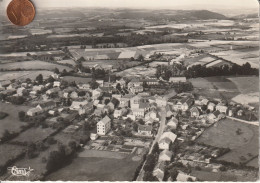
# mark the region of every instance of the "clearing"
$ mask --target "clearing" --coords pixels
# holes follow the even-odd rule
[[[7,130],[10,132],[20,132],[22,126],[26,126],[29,125],[25,122],[21,122],[19,119],[18,114],[20,111],[26,111],[31,107],[22,105],[21,106],[5,103],[0,102],[0,107],[2,112],[8,113],[8,116],[1,120],[0,121],[0,136],[1,138],[5,130]]]
[[[248,124],[242,123],[238,121],[234,121],[230,119],[225,119],[218,122],[213,126],[209,128],[199,137],[198,141],[215,147],[228,148],[232,150],[217,159],[238,164],[241,163],[246,163],[258,155],[258,138],[259,132],[258,127]],[[241,133],[237,133],[239,129]]]

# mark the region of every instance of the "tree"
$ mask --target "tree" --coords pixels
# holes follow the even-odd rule
[[[152,152],[154,155],[155,153],[159,154],[159,152],[160,152],[158,143],[157,141],[154,145]]]
[[[206,111],[207,109],[207,105],[204,105],[201,107],[202,111]]]
[[[169,171],[172,181],[176,181],[176,180],[178,173],[177,169],[175,168],[174,168],[170,170],[170,173]]]
[[[18,114],[19,119],[22,121],[24,121],[26,113],[24,111],[20,111]]]
[[[54,72],[55,74],[59,74],[60,73],[58,68],[55,67]]]
[[[136,133],[138,130],[138,125],[135,121],[135,123],[133,123],[133,129]]]
[[[149,154],[147,157],[147,158],[146,162],[144,166],[144,170],[147,172],[152,172],[156,164],[157,160],[157,156],[153,154]]]
[[[56,80],[51,76],[49,76],[48,81],[50,83],[52,83]]]
[[[139,124],[144,125],[145,123],[143,119],[139,119],[138,122]]]
[[[109,99],[105,99],[105,105],[106,105],[111,101]]]
[[[79,91],[78,93],[78,97],[79,95],[81,97],[86,95],[86,92],[84,91]]]
[[[153,176],[152,172],[145,172],[144,174],[143,181],[156,182],[158,182],[158,179],[154,176]]]
[[[144,56],[141,54],[140,54],[137,59],[139,61],[143,61],[144,60]]]
[[[90,84],[91,89],[93,89],[93,90],[99,87],[99,85],[96,81],[92,81]]]
[[[75,141],[70,141],[68,144],[70,148],[74,153],[77,148],[77,145]]]
[[[43,82],[43,76],[44,75],[40,74],[36,77],[36,81],[40,84],[44,83]]]

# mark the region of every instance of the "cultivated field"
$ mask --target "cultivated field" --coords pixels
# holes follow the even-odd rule
[[[241,94],[240,93],[235,84],[229,80],[225,77],[209,77],[205,78],[195,78],[189,79],[190,83],[191,81],[195,89],[195,92],[199,94],[200,95],[211,98],[222,98],[226,99],[230,101],[231,99],[239,94]]]
[[[0,167],[6,164],[7,162],[16,158],[24,152],[25,152],[26,148],[22,146],[11,145],[7,144],[2,144],[0,147]]]
[[[42,128],[38,127],[40,128],[31,128],[22,133],[17,137],[10,142],[27,143],[33,142],[33,143],[44,140],[46,138],[50,135],[55,132],[55,130],[51,128]]]
[[[68,71],[72,70],[69,67],[57,64],[50,63],[42,61],[34,60],[36,61],[29,61],[19,62],[3,64],[0,65],[1,67],[1,69],[10,70],[14,70],[18,69],[25,70],[38,70],[36,69],[43,70],[54,70],[55,67],[59,69],[61,72],[64,68],[65,69]]]
[[[92,78],[77,77],[71,76],[66,76],[62,78],[64,79],[63,80],[67,81],[68,82],[74,82],[78,84],[81,83],[85,84],[83,83],[87,83],[93,80],[92,79]]]
[[[101,66],[102,68],[106,69],[107,66],[114,66],[112,67],[116,69],[119,68],[132,67],[141,63],[142,62],[136,61],[130,61],[114,60],[95,60],[93,61],[88,61],[82,62],[82,65],[88,67],[92,67],[97,64]]]
[[[23,122],[20,121],[18,115],[19,111],[26,111],[31,107],[27,106],[19,106],[11,104],[4,103],[0,102],[0,111],[7,113],[8,113],[8,116],[1,120],[0,121],[0,136],[1,138],[5,130],[7,130],[10,132],[18,132],[20,131],[22,126],[24,126],[28,125],[27,123]]]
[[[83,152],[79,153],[78,157],[84,157],[84,158],[88,157],[88,158],[92,157],[107,158],[119,159],[123,159],[123,158],[127,157],[127,154],[125,154],[117,152],[106,151],[94,150],[84,150]]]
[[[128,157],[120,160],[111,158],[94,157],[86,158],[79,157],[73,160],[72,164],[69,165],[47,176],[45,180],[52,181],[62,180],[63,181],[131,181],[134,175],[136,169],[140,162],[136,161],[133,161],[131,157]]]
[[[52,73],[53,75],[53,72],[45,70],[40,70],[42,71],[12,71],[4,72],[0,72],[0,80],[7,80],[20,79],[25,80],[27,78],[34,79],[40,74],[42,74],[44,79],[47,79]]]
[[[154,68],[150,68],[152,67],[147,68],[146,66],[138,66],[133,68],[127,69],[125,70],[117,73],[118,76],[126,77],[137,76],[154,76],[156,71],[156,69]]]
[[[238,89],[241,93],[242,94],[254,93],[259,91],[259,78],[256,76],[247,76],[243,77],[228,77],[227,79],[232,81],[236,85]]]
[[[216,125],[209,128],[199,137],[198,142],[202,142],[209,145],[217,147],[227,148],[231,148],[231,151],[217,159],[220,160],[231,162],[238,164],[240,163],[244,163],[250,160],[258,155],[258,136],[259,132],[258,127],[252,125],[239,122],[228,119],[224,119],[216,123]],[[236,131],[240,129],[241,133],[239,135]]]

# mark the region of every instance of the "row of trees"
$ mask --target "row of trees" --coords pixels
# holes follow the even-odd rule
[[[156,76],[157,78],[161,77],[165,80],[169,80],[170,77],[184,76],[188,78],[204,77],[217,76],[241,75],[257,75],[259,74],[259,70],[251,67],[250,62],[249,64],[248,62],[240,66],[240,65],[235,64],[229,65],[223,65],[219,67],[208,67],[200,65],[195,65],[191,67],[188,68],[181,64],[174,64],[169,66],[163,65],[159,65],[156,70]]]

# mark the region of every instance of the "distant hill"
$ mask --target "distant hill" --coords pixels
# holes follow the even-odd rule
[[[217,19],[228,19],[227,17],[221,14],[206,10],[167,10],[163,11],[163,10],[150,11],[146,10],[147,11],[135,10],[122,10],[122,12],[117,15],[118,19],[120,16],[121,18],[130,19],[140,19],[140,18],[156,20],[165,19],[175,20],[177,21],[186,19],[187,20],[198,20]]]
[[[240,19],[253,18],[258,18],[258,13],[254,13],[252,14],[243,14],[235,16],[234,16],[231,18]]]

